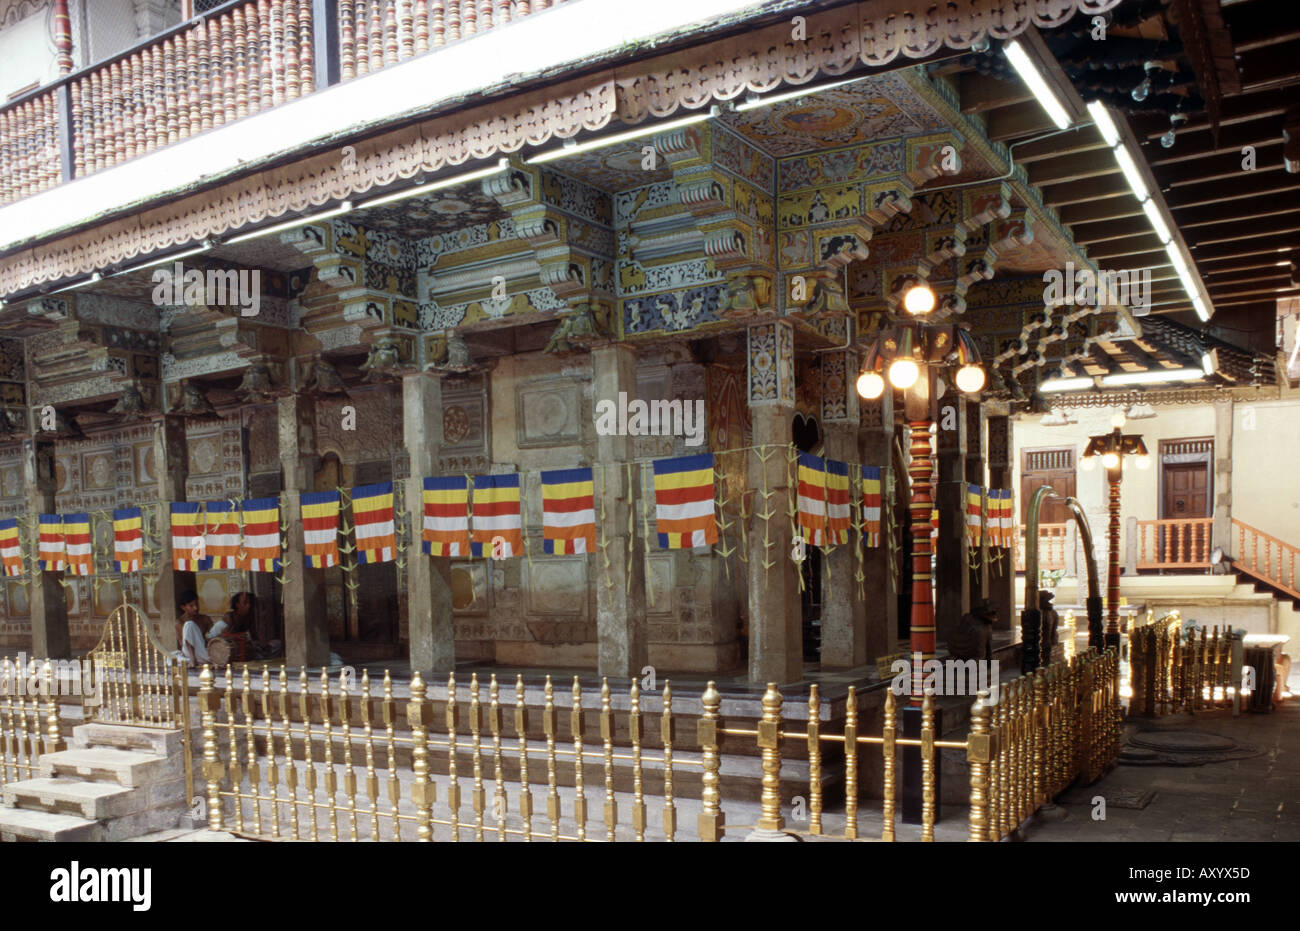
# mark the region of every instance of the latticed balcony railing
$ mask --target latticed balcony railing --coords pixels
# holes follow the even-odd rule
[[[1189,519],[1166,519],[1136,522],[1138,541],[1137,569],[1196,569],[1209,567],[1212,548],[1212,518],[1193,518]]]
[[[1040,571],[1067,570],[1067,554],[1072,548],[1072,541],[1068,534],[1069,523],[1039,523],[1038,528],[1038,559]],[[1022,524],[1019,527],[1015,557],[1016,561],[1016,572],[1026,572],[1026,526]]]
[[[0,205],[122,163],[149,152],[341,82],[348,81],[556,6],[566,0],[236,0],[219,6],[122,53],[20,97],[0,109]]]

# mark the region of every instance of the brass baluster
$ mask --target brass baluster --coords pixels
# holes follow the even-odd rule
[[[413,781],[411,789],[411,796],[417,810],[417,841],[428,842],[432,840],[431,808],[432,798],[428,761],[427,728],[431,720],[431,710],[426,701],[426,686],[418,669],[413,675],[410,686],[411,700],[408,705],[407,718],[412,735]]]
[[[450,809],[451,839],[457,843],[460,839],[460,831],[459,814],[461,801],[457,762],[457,689],[454,674],[448,676],[448,698],[446,710],[446,723],[448,734],[448,771],[449,775],[448,804]]]
[[[297,796],[297,768],[292,743],[292,728],[288,684],[287,666],[281,665],[279,676],[279,708],[282,725],[285,760],[285,783],[289,798],[289,812],[292,840],[300,840],[299,823],[299,804]]]
[[[279,806],[279,772],[276,755],[275,720],[271,699],[270,673],[269,666],[264,665],[262,684],[262,711],[266,727],[266,753],[267,757],[266,780],[270,809],[271,837],[278,839],[280,835]]]
[[[499,698],[499,685],[495,673],[491,675],[489,689],[489,722],[493,745],[494,773],[494,814],[497,824],[498,840],[506,841],[506,815],[508,808],[504,772],[501,735],[502,719]]]
[[[988,703],[990,693],[980,690],[971,712],[971,729],[967,739],[967,757],[970,774],[970,807],[968,841],[973,842],[988,841],[989,829],[989,771],[991,736],[989,731],[990,715]]]
[[[846,713],[844,729],[845,775],[845,827],[844,836],[849,839],[858,838],[858,757],[856,688],[850,685],[846,699]],[[889,840],[882,831],[882,839]],[[882,798],[888,795],[882,791]],[[888,694],[885,699],[888,704]]]
[[[543,728],[547,744],[547,770],[548,790],[547,805],[548,815],[551,822],[551,835],[553,841],[559,841],[560,802],[556,779],[556,743],[557,715],[554,703],[554,692],[550,676],[546,677],[544,691]]]
[[[675,839],[677,816],[674,794],[673,752],[674,732],[674,723],[672,715],[672,693],[670,681],[665,680],[662,696],[661,739],[664,749],[663,759],[664,767],[664,775],[663,818],[666,840],[671,842]]]
[[[528,722],[524,683],[521,675],[517,675],[516,686],[515,727],[519,744],[520,787],[519,809],[522,820],[525,840],[531,842],[533,838],[532,822],[532,807],[533,799],[529,780],[527,734]]]
[[[720,842],[725,829],[725,817],[720,805],[719,714],[721,699],[714,681],[710,680],[701,698],[702,713],[697,725],[697,739],[702,749],[702,810],[697,822],[698,839],[705,842]]]
[[[611,694],[607,676],[603,677],[600,696],[601,700],[600,725],[604,751],[604,771],[605,793],[604,813],[607,832],[607,842],[616,842],[617,810],[614,787],[613,747],[614,722],[611,701]]]
[[[934,739],[934,698],[932,693],[927,691],[922,704],[921,746],[922,816],[921,842],[934,842],[935,798],[935,777],[936,765]]]
[[[223,815],[220,794],[220,781],[224,774],[224,768],[219,757],[216,713],[221,699],[213,689],[214,677],[210,666],[205,664],[200,675],[200,687],[198,702],[201,713],[204,762],[203,773],[207,788],[209,829],[220,832],[223,828]]]
[[[1030,720],[1034,735],[1033,750],[1032,793],[1030,811],[1034,811],[1047,800],[1047,777],[1048,709],[1046,671],[1040,667],[1033,676]]]
[[[339,722],[341,727],[344,756],[344,792],[347,802],[348,827],[351,841],[358,841],[357,777],[354,764],[351,728],[352,711],[350,690],[352,684],[349,678],[340,673],[338,702]]]
[[[66,748],[61,734],[59,714],[59,705],[53,679],[53,664],[47,659],[44,664],[43,672],[44,684],[45,714],[46,729],[45,752],[49,753],[58,752]]]
[[[757,745],[761,751],[762,785],[760,802],[761,812],[757,824],[758,830],[777,832],[784,830],[785,823],[780,808],[780,738],[781,714],[783,699],[775,683],[769,682],[761,701],[762,715],[757,727]]]
[[[570,724],[574,745],[575,763],[574,790],[575,788],[574,815],[578,840],[586,840],[587,806],[584,789],[584,759],[583,744],[584,720],[580,680],[575,676],[573,681],[572,690]]]
[[[244,833],[242,778],[242,769],[236,735],[237,729],[234,681],[231,666],[227,664],[225,675],[224,707],[226,713],[229,750],[229,774],[234,812],[236,833]]]
[[[246,766],[253,809],[254,832],[258,835],[262,834],[262,814],[260,802],[260,768],[256,751],[254,702],[253,704],[251,671],[246,666],[242,673],[241,703],[246,731]]]
[[[321,675],[320,713],[323,732],[323,780],[327,803],[328,824],[331,842],[338,842],[337,774],[334,766],[332,696],[330,689],[328,669],[322,668]]]
[[[310,840],[316,843],[319,839],[316,796],[317,776],[313,760],[313,739],[311,719],[311,707],[308,676],[305,667],[301,667],[299,679],[299,709],[304,728],[304,752],[303,763],[304,777],[303,781],[306,797],[306,807],[309,815]]]
[[[397,774],[396,743],[395,731],[396,725],[396,707],[393,695],[391,673],[386,668],[383,682],[384,692],[382,706],[386,735],[386,754],[388,774],[387,783],[389,802],[389,816],[392,823],[394,841],[401,841],[401,832],[399,810],[401,795],[400,781]]]
[[[378,805],[379,795],[379,784],[375,763],[374,730],[372,718],[371,690],[369,670],[362,670],[361,718],[365,744],[366,790],[370,803],[370,815],[372,840],[381,841],[381,828]]]
[[[485,793],[482,776],[481,737],[481,721],[479,695],[479,685],[476,672],[471,674],[469,711],[472,742],[473,776],[472,807],[475,815],[474,840],[482,842],[484,838],[484,823]]]
[[[820,835],[822,831],[822,779],[819,725],[820,702],[818,685],[814,683],[809,688],[807,738],[809,766],[809,834]]]
[[[897,710],[896,698],[892,688],[886,692],[884,708],[882,732],[882,766],[883,776],[882,807],[882,841],[891,842],[895,840],[896,794],[897,790],[896,766]],[[856,821],[856,784],[855,782],[854,807]],[[856,722],[856,708],[853,718]],[[856,758],[856,746],[854,752]]]
[[[642,746],[642,726],[640,706],[640,693],[637,681],[634,676],[631,683],[630,695],[629,729],[633,760],[633,787],[632,820],[636,840],[640,842],[645,840],[646,812],[643,791]]]

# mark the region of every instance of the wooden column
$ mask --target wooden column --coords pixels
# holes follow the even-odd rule
[[[195,572],[175,571],[170,520],[170,503],[186,501],[186,483],[188,475],[188,449],[184,418],[165,413],[154,423],[154,464],[157,487],[158,528],[160,532],[159,574],[155,589],[155,601],[159,609],[160,622],[158,630],[160,641],[164,646],[173,649],[178,648],[174,623],[178,615],[177,597],[183,590],[197,590]]]
[[[987,484],[985,459],[984,455],[986,420],[983,406],[977,401],[966,400],[966,438],[967,442],[965,478],[967,484],[985,488]],[[988,596],[988,552],[985,533],[981,530],[975,555],[976,565],[969,569],[969,602],[974,605]]]
[[[888,535],[889,509],[893,506],[894,496],[890,494],[891,482],[906,481],[906,476],[894,476],[894,456],[895,434],[893,389],[887,389],[878,400],[860,402],[861,425],[860,436],[861,464],[880,467],[881,473],[881,541],[879,546],[866,548],[863,554],[864,590],[867,594],[865,607],[865,661],[870,662],[882,655],[890,652],[898,635],[899,579],[892,564]],[[903,533],[907,532],[907,514],[895,515]]]
[[[967,443],[966,402],[952,387],[937,403],[937,484],[939,520],[937,547],[935,598],[935,619],[937,640],[946,642],[955,630],[961,618],[970,609],[970,583],[966,533],[966,465]]]
[[[1234,402],[1230,399],[1214,403],[1215,417],[1213,491],[1212,515],[1213,519],[1209,550],[1216,546],[1222,547],[1225,554],[1232,554],[1232,455],[1235,409]],[[1129,574],[1135,574],[1135,570],[1131,570]]]
[[[988,596],[997,610],[996,630],[1011,630],[1016,616],[1015,575],[1014,555],[1011,549],[991,550],[988,577]],[[987,415],[987,457],[990,488],[1004,489],[1011,488],[1013,479],[1011,421],[1009,415]],[[1016,493],[1016,507],[1022,506]]]
[[[791,557],[793,538],[788,508],[796,490],[792,487],[786,448],[791,441],[794,409],[794,330],[785,320],[751,326],[748,331],[748,393],[754,446],[768,448],[749,452],[749,487],[753,492],[753,510],[748,534],[750,639],[749,644],[749,678],[754,684],[798,682],[802,679],[802,618],[797,565]]]
[[[65,593],[62,586],[63,572],[45,572],[35,565],[35,580],[30,586],[29,600],[32,636],[32,657],[39,659],[64,659],[72,657]],[[53,442],[29,438],[24,438],[22,446],[22,461],[27,512],[35,522],[42,513],[56,513],[55,446]],[[33,556],[38,553],[39,527],[38,521],[28,547]]]
[[[67,0],[54,0],[53,9],[53,21],[54,41],[56,53],[56,63],[60,75],[70,74],[73,69],[73,47],[68,4]]]
[[[313,480],[316,469],[314,406],[310,399],[291,394],[277,400],[279,450],[282,467],[283,519],[288,526],[283,557],[286,563],[284,571],[285,581],[281,588],[285,634],[286,662],[291,667],[327,665],[329,655],[329,632],[320,570],[305,568],[303,532],[299,494],[313,490]]]
[[[637,523],[641,513],[642,469],[649,465],[632,465],[630,482],[627,464],[634,458],[632,438],[624,435],[595,435],[595,475],[597,496],[605,501],[604,518],[600,506],[596,510],[598,525],[598,552],[588,557],[588,577],[596,581],[597,603],[598,673],[603,676],[638,677],[649,660],[646,611],[645,540],[635,530],[629,532],[630,523]],[[621,392],[635,399],[637,358],[635,348],[617,343],[592,350],[594,401],[611,400],[617,403]]]
[[[837,544],[826,557],[822,583],[821,648],[821,665],[831,667],[855,667],[867,663],[866,616],[866,600],[860,592],[858,579],[857,534],[851,530],[848,544]],[[859,398],[855,386],[858,364],[856,351],[838,350],[821,354],[822,394],[822,417],[826,457],[856,464],[861,461],[859,437]],[[851,488],[856,487],[856,481],[850,481]]]
[[[419,672],[426,676],[451,672],[454,667],[454,629],[453,625],[450,557],[433,557],[422,552],[420,541],[423,518],[423,478],[436,473],[442,434],[441,379],[425,374],[414,374],[403,377],[403,436],[410,463],[409,476],[406,480],[405,499],[410,531],[407,551],[408,580],[407,597],[410,665],[413,674]]]

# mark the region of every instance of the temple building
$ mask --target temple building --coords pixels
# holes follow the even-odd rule
[[[997,609],[998,644],[1018,650],[1026,533],[1038,534],[1038,568],[1070,570],[1057,605],[1086,603],[1082,548],[1062,499],[1078,497],[1105,577],[1114,565],[1128,601],[1177,606],[1177,592],[1131,589],[1143,572],[1210,572],[1216,546],[1244,573],[1247,525],[1292,561],[1300,540],[1294,420],[1300,135],[1295,93],[1300,31],[1277,28],[1261,0],[1224,5],[1196,0],[977,0],[949,7],[883,0],[836,3],[568,0],[0,0],[0,519],[14,519],[18,551],[0,589],[0,649],[61,658],[93,646],[116,606],[138,606],[171,649],[179,593],[192,589],[214,617],[241,591],[257,595],[254,640],[282,641],[289,666],[385,661],[429,674],[466,664],[639,676],[644,670],[795,684],[817,670],[854,670],[906,649],[931,657],[984,598]],[[1078,474],[1091,434],[1106,435],[1118,409],[1145,438],[1153,469],[1125,466],[1119,558],[1109,548],[1105,470]],[[1280,598],[1300,598],[1293,573],[1251,571]],[[1289,604],[1248,624],[1263,634],[1293,629]],[[134,509],[141,528],[139,565],[119,560]],[[1044,483],[1058,494],[1031,523],[1029,501]]]

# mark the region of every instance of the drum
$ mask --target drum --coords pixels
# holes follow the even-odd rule
[[[229,664],[251,660],[253,656],[250,641],[244,637],[227,637],[221,636],[209,641],[207,646],[210,662],[215,667],[222,667]]]

